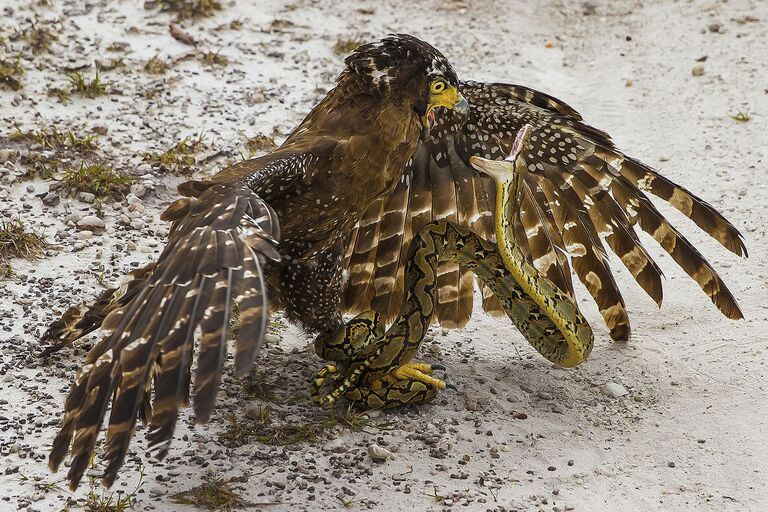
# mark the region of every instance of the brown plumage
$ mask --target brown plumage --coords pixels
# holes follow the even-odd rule
[[[388,219],[405,226],[398,243],[390,237],[383,252],[376,242],[366,241],[367,254],[375,254],[377,260],[396,261],[401,269],[411,235],[426,221],[455,215],[461,224],[490,239],[493,236],[492,214],[495,196],[492,181],[473,172],[467,162],[470,156],[501,159],[507,153],[518,130],[526,122],[534,127],[527,158],[530,166],[521,204],[520,247],[528,251],[532,262],[566,293],[573,294],[568,262],[594,299],[614,339],[628,339],[631,330],[624,301],[609,266],[605,245],[621,259],[622,262],[649,296],[660,305],[664,294],[662,293],[662,272],[641,243],[634,229],[635,225],[648,232],[699,285],[727,318],[737,319],[743,316],[733,296],[711,266],[687,239],[664,218],[645,194],[649,192],[675,206],[725,247],[740,256],[748,255],[740,233],[730,222],[704,201],[651,168],[617,151],[607,134],[582,122],[580,114],[557,98],[516,84],[461,83],[462,91],[472,105],[468,119],[456,119],[451,113],[442,110],[437,117],[437,126],[406,166],[403,181],[410,183],[408,208],[401,209],[399,218],[390,210]],[[354,232],[346,239],[348,261],[356,261],[356,267],[348,267],[350,275],[345,293],[344,309],[352,313],[364,311],[374,304],[387,322],[395,316],[402,299],[402,285],[399,278],[395,287],[379,288],[374,296],[358,295],[355,290],[360,281],[356,268],[376,268],[358,253]],[[469,317],[472,305],[471,295],[457,294],[453,275],[439,295],[454,302],[442,304],[436,318],[444,327],[462,326]],[[456,205],[451,200],[435,201],[435,183],[451,183],[458,188],[474,190],[474,194],[456,194]],[[483,290],[483,307],[488,311],[499,314],[499,306],[487,289]],[[389,221],[377,215],[378,203],[363,216],[368,226]],[[380,269],[365,279],[379,280],[384,275],[389,283],[395,266]],[[451,198],[453,187],[444,185],[441,192]],[[388,229],[385,225],[376,227],[382,233]],[[381,198],[380,203],[387,204],[388,198]]]
[[[731,251],[746,256],[740,233],[707,203],[617,150],[605,133],[583,123],[578,112],[555,98],[518,85],[465,83],[460,86],[473,105],[467,120],[443,109],[428,132],[424,86],[430,77],[440,76],[454,86],[457,78],[440,54],[426,44],[404,35],[362,47],[348,58],[338,84],[274,153],[230,167],[208,182],[189,182],[180,188],[183,197],[168,207],[163,217],[173,222],[168,244],[155,266],[144,269],[120,292],[106,292],[94,307],[76,309],[46,334],[61,347],[103,323],[102,339],[91,351],[67,398],[61,431],[54,441],[49,465],[56,470],[69,450],[74,455],[68,478],[76,487],[90,459],[107,406],[113,402],[107,433],[105,483],[111,485],[124,458],[138,416],[149,422],[149,442],[163,456],[172,437],[179,408],[192,398],[198,419],[204,421],[211,414],[226,349],[224,334],[232,300],[241,306],[241,333],[236,346],[235,366],[238,376],[246,373],[258,353],[269,308],[284,308],[288,317],[312,332],[329,333],[340,325],[342,311],[357,313],[372,308],[390,321],[402,304],[403,270],[410,239],[425,223],[448,216],[486,238],[493,238],[494,181],[478,175],[467,163],[471,154],[495,159],[505,157],[519,128],[526,123],[534,127],[516,237],[526,256],[566,293],[573,296],[571,267],[593,296],[614,338],[625,339],[631,334],[626,308],[610,268],[604,244],[618,255],[637,281],[658,304],[662,301],[661,271],[639,242],[634,225],[652,234],[730,319],[742,317],[734,298],[706,260],[655,208],[642,189],[670,202]],[[436,319],[446,327],[463,326],[471,315],[474,288],[470,272],[448,263],[440,268]],[[502,314],[497,298],[480,283],[485,311]],[[193,378],[193,335],[198,326],[202,331],[197,369]]]
[[[104,484],[111,486],[123,461],[138,417],[149,422],[148,439],[160,457],[167,451],[180,407],[192,399],[197,421],[208,421],[213,407],[227,350],[226,334],[232,302],[239,304],[241,331],[236,345],[235,370],[240,376],[249,370],[260,349],[269,307],[284,309],[288,317],[312,332],[326,333],[339,328],[344,236],[354,228],[369,205],[395,188],[421,137],[428,134],[435,106],[466,108],[455,73],[444,57],[427,43],[402,34],[360,47],[349,58],[335,88],[316,106],[279,149],[270,154],[229,167],[207,182],[188,182],[178,189],[183,196],[169,206],[161,218],[173,222],[166,247],[155,264],[136,274],[124,291],[106,291],[93,307],[72,309],[45,334],[59,348],[102,324],[101,340],[92,348],[66,400],[63,424],[53,443],[49,464],[56,471],[69,451],[73,459],[68,475],[71,487],[76,487],[89,463],[108,405],[112,403],[106,438]],[[198,328],[202,334],[193,378],[194,335]]]

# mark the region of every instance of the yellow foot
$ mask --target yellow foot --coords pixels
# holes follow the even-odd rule
[[[399,380],[411,380],[421,382],[428,386],[432,386],[438,389],[442,390],[446,388],[446,384],[443,380],[430,376],[435,369],[444,369],[443,367],[435,366],[426,363],[416,362],[409,362],[392,371],[390,375]]]

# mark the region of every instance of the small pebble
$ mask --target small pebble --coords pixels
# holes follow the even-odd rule
[[[612,382],[608,382],[603,386],[602,391],[605,395],[610,396],[617,398],[628,394],[628,390],[623,386],[617,383]]]
[[[94,232],[102,232],[105,228],[105,222],[99,218],[95,216],[91,215],[87,215],[80,219],[77,223],[77,228],[81,230],[88,230]]]
[[[80,192],[78,195],[78,199],[83,202],[86,203],[90,204],[94,203],[95,199],[96,196],[92,193],[86,192]]]
[[[705,71],[703,65],[699,64],[695,65],[694,65],[691,71],[692,76],[698,77],[704,75]]]
[[[47,206],[56,206],[60,204],[60,197],[57,193],[49,193],[45,195],[42,199],[43,204]]]
[[[327,442],[322,446],[322,450],[335,453],[343,453],[347,451],[348,447],[347,443],[343,440],[339,438],[331,440]]]
[[[369,445],[367,449],[368,453],[372,460],[379,462],[382,462],[392,457],[393,453],[375,443]]]

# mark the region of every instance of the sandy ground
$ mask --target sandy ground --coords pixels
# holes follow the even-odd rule
[[[233,2],[212,18],[182,24],[206,51],[219,52],[230,60],[226,66],[210,66],[168,35],[170,16],[140,1],[51,2],[52,8],[0,0],[0,53],[15,54],[21,44],[7,39],[36,11],[39,23],[59,17],[58,40],[25,64],[25,87],[17,93],[0,87],[0,215],[20,218],[45,233],[54,246],[39,263],[14,261],[16,276],[0,284],[0,510],[74,510],[129,494],[135,510],[190,510],[173,497],[213,476],[245,480],[231,484],[245,500],[264,510],[635,510],[768,511],[768,462],[765,352],[768,348],[766,238],[766,116],[768,112],[768,4],[761,1],[620,1],[601,3],[491,1],[360,2],[354,10],[329,1]],[[610,132],[623,150],[657,166],[723,211],[744,232],[752,258],[739,261],[675,212],[669,214],[714,264],[741,303],[746,319],[735,323],[722,317],[695,285],[653,243],[648,243],[666,271],[666,299],[661,311],[615,262],[634,324],[629,343],[611,343],[592,304],[582,302],[598,338],[590,360],[576,370],[558,370],[535,354],[511,325],[477,314],[466,329],[433,336],[423,357],[444,364],[458,391],[447,390],[430,406],[374,415],[362,425],[326,428],[335,414],[310,406],[305,383],[320,362],[308,348],[309,337],[275,319],[270,345],[250,380],[226,379],[212,423],[200,427],[184,412],[169,458],[159,463],[148,455],[140,431],[117,485],[105,492],[93,477],[76,492],[64,491],[63,474],[49,475],[45,461],[69,383],[93,338],[44,362],[35,355],[44,326],[71,303],[86,299],[130,269],[158,256],[166,228],[156,219],[181,177],[145,163],[142,156],[204,131],[206,140],[195,167],[201,177],[241,157],[246,138],[261,134],[281,140],[331,85],[342,64],[332,48],[339,38],[374,38],[391,31],[415,33],[441,48],[464,78],[523,83],[554,94],[579,109],[590,123]],[[140,178],[145,196],[101,207],[107,230],[90,238],[75,233],[75,220],[96,212],[94,205],[64,196],[56,207],[44,206],[37,194],[48,191],[50,181],[17,179],[30,155],[53,156],[45,148],[8,140],[16,125],[24,131],[54,126],[82,133],[105,129],[94,155],[54,155],[71,163],[94,158]],[[111,93],[94,99],[76,97],[64,106],[45,90],[66,85],[61,69],[85,67],[83,73],[92,78],[94,59],[122,58],[126,66],[104,73]],[[256,425],[267,408],[273,433],[301,425],[318,434],[307,441],[284,445],[264,443],[252,437],[239,444],[230,442],[233,415],[244,425]],[[153,56],[178,61],[162,76],[143,72],[144,63]],[[373,442],[395,453],[386,463],[373,462],[366,451]],[[606,382],[623,384],[629,394],[617,398],[603,393]],[[106,50],[115,41],[130,44],[121,52]],[[730,116],[747,111],[751,119],[740,124]]]

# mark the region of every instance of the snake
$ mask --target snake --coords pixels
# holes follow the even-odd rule
[[[438,263],[447,260],[455,262],[470,270],[494,292],[506,314],[524,337],[544,358],[562,367],[573,367],[584,361],[591,352],[595,335],[572,297],[561,290],[529,261],[515,241],[514,226],[519,212],[523,181],[528,171],[524,154],[533,129],[526,124],[517,134],[508,156],[503,160],[492,160],[472,155],[469,160],[474,169],[492,176],[496,186],[496,206],[494,216],[495,243],[481,237],[467,228],[446,219],[432,221],[421,228],[413,237],[406,262],[403,303],[397,317],[386,331],[376,311],[368,311],[352,319],[328,339],[315,343],[323,346],[323,357],[339,364],[328,364],[317,373],[309,389],[314,403],[328,407],[343,398],[357,405],[371,409],[387,408],[430,401],[446,383],[432,376],[432,371],[443,367],[412,361],[432,322],[436,301]],[[328,386],[331,392],[323,393]]]

